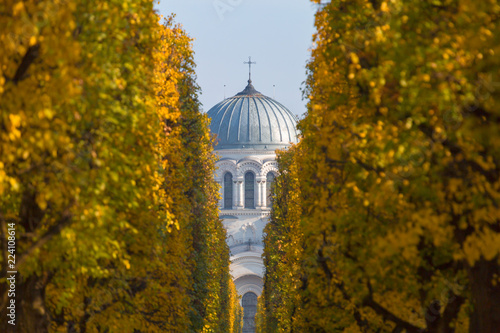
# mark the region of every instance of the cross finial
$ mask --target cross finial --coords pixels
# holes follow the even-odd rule
[[[256,64],[256,62],[252,62],[251,60],[251,56],[249,56],[249,60],[248,62],[244,62],[244,64],[248,64],[249,66],[249,83],[251,83],[251,66],[252,64]]]

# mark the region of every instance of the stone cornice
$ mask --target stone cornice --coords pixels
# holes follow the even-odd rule
[[[252,256],[247,255],[245,256],[235,258],[231,259],[231,264],[234,265],[243,262],[250,262],[264,266],[263,265],[263,261],[261,256],[256,253],[256,255]]]
[[[219,150],[218,150],[213,151],[219,155],[219,156],[226,155],[230,154],[239,155],[245,154],[250,156],[255,155],[276,155],[276,150],[267,150],[247,149],[221,149]]]
[[[219,211],[219,216],[227,215],[238,216],[243,216],[268,217],[270,214],[270,208],[266,209],[261,209],[263,210],[256,209],[251,211],[249,210],[239,210],[235,209],[227,210],[224,209]]]

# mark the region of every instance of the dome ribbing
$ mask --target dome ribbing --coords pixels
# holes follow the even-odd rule
[[[266,149],[272,150],[286,147],[293,143],[297,143],[298,141],[295,118],[291,112],[281,104],[273,99],[263,95],[255,89],[249,80],[248,84],[244,90],[232,97],[226,99],[214,106],[208,111],[208,115],[211,119],[210,131],[217,136],[215,149],[239,149],[243,148]]]

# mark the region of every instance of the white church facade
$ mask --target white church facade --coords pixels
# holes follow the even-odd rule
[[[210,132],[216,135],[215,150],[219,157],[215,179],[221,186],[220,214],[227,232],[227,241],[231,255],[231,272],[238,294],[242,296],[242,303],[244,310],[244,323],[243,332],[254,332],[254,320],[257,297],[262,293],[264,270],[262,257],[263,249],[263,230],[268,221],[270,212],[270,203],[269,196],[271,185],[277,175],[276,149],[284,149],[298,141],[295,117],[284,105],[256,91],[250,79],[245,89],[241,92],[220,102],[208,111],[208,115],[211,119]]]

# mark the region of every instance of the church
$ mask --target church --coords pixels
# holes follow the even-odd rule
[[[230,249],[231,261],[231,272],[238,294],[242,296],[242,304],[244,311],[244,321],[243,332],[255,332],[254,320],[257,303],[257,297],[261,294],[263,286],[264,266],[262,258],[263,248],[263,230],[269,218],[271,206],[270,201],[270,188],[277,174],[276,149],[285,149],[298,141],[295,116],[282,104],[262,94],[255,89],[249,76],[248,84],[245,89],[234,96],[223,100],[208,111],[208,115],[211,119],[210,132],[216,136],[215,151],[219,158],[216,164],[215,180],[220,184],[221,198],[219,204],[220,216],[227,231],[227,242]]]

